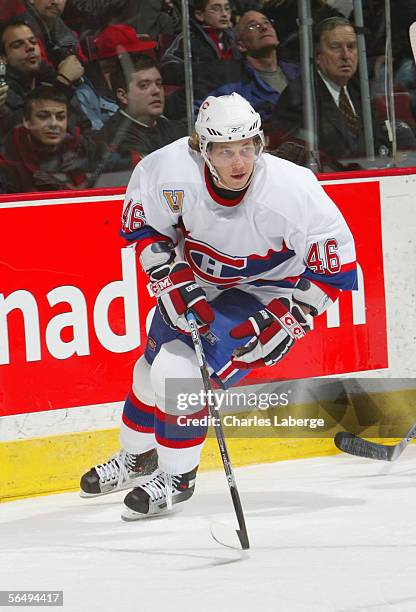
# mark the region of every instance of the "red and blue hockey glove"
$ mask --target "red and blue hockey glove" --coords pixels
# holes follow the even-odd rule
[[[192,310],[196,317],[200,326],[200,330],[202,334],[206,333],[215,316],[214,312],[206,299],[206,294],[197,282],[190,266],[186,262],[180,261],[175,263],[163,265],[150,273],[151,289],[157,300],[158,306],[164,320],[171,327],[184,333],[188,333],[188,325],[184,315],[188,310]]]
[[[246,321],[233,328],[230,332],[232,338],[244,338],[248,336],[252,336],[249,342],[233,351],[232,362],[235,366],[241,369],[247,369],[273,365],[283,358],[291,348],[295,341],[302,338],[310,328],[308,316],[304,314],[300,307],[295,304],[291,306],[289,300],[282,298],[273,300],[263,309],[258,311]]]

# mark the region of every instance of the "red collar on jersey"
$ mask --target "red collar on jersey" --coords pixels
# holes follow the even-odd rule
[[[232,198],[226,198],[221,195],[221,192],[226,192],[227,190],[223,189],[219,189],[214,186],[213,180],[209,171],[207,165],[205,165],[204,171],[206,186],[209,193],[213,200],[218,203],[224,206],[228,207],[232,207],[238,205],[242,200],[246,192],[248,187],[236,193],[236,197]],[[233,193],[231,190],[229,193]]]

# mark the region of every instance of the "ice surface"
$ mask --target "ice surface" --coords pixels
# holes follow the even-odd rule
[[[0,505],[0,590],[64,590],[64,612],[168,612],[172,611],[253,612],[263,611],[342,612],[416,611],[416,446],[407,449],[396,464],[387,464],[342,455],[333,457],[283,462],[235,470],[245,512],[252,548],[246,553],[223,548],[210,538],[209,520],[235,523],[225,477],[221,472],[202,473],[198,478],[196,494],[176,516],[128,523],[119,520],[123,493],[86,501],[71,493],[11,502]]]

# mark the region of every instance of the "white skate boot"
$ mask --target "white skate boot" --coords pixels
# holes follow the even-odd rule
[[[96,465],[83,475],[80,482],[80,497],[95,497],[135,487],[149,480],[149,476],[153,474],[157,469],[157,451],[154,449],[138,455],[132,454],[122,449],[120,451],[108,459],[105,463]]]

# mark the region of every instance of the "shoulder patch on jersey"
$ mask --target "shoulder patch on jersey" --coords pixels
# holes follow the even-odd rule
[[[169,207],[173,213],[180,213],[182,209],[183,202],[184,196],[184,190],[176,190],[163,189],[163,195]]]

